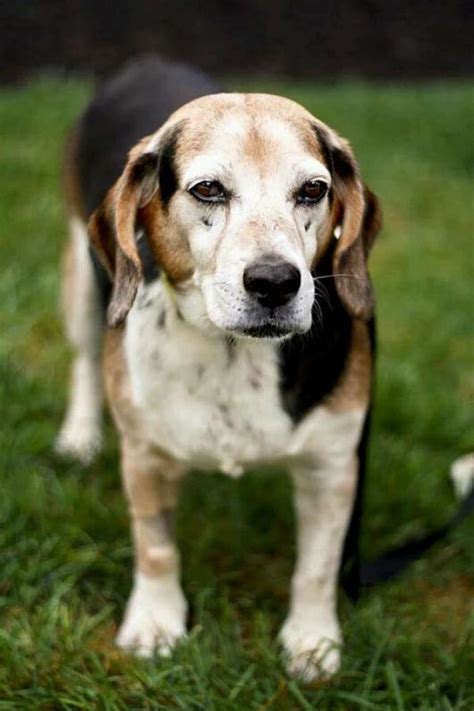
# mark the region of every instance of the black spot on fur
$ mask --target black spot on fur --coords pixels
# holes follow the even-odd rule
[[[311,224],[311,221],[307,221],[305,225],[304,226],[305,231],[308,231]]]
[[[218,408],[222,416],[222,420],[227,426],[231,428],[233,427],[233,423],[228,406],[226,404],[220,403],[219,402],[218,407]]]
[[[145,153],[136,160],[133,166],[132,179],[137,182],[141,182],[147,175],[157,171],[158,165],[158,154],[154,153]]]
[[[137,248],[142,266],[143,273],[145,284],[149,284],[159,278],[160,271],[146,236],[142,234],[137,241]]]
[[[161,199],[165,207],[177,190],[178,185],[176,168],[175,163],[175,157],[178,140],[182,130],[182,126],[178,125],[170,130],[164,139],[159,151],[159,163],[158,170]]]
[[[157,320],[157,327],[161,329],[165,327],[167,315],[165,310],[163,309],[160,313]]]
[[[100,301],[102,308],[103,314],[104,316],[109,302],[112,290],[112,282],[110,276],[95,252],[91,247],[89,251],[90,256],[93,266],[96,282],[98,289]]]
[[[209,217],[203,217],[202,220],[202,222],[205,226],[210,227],[211,227],[213,223],[212,222]]]
[[[229,367],[235,359],[236,347],[235,349],[236,344],[235,340],[232,338],[226,338],[225,342],[227,355],[227,363]]]
[[[333,164],[329,139],[325,130],[317,125],[312,123],[311,126],[315,134],[325,163],[331,174],[333,174]]]
[[[249,381],[251,387],[255,390],[260,390],[261,386],[261,384],[258,378],[254,377],[251,377]]]
[[[314,132],[318,140],[319,146],[325,163],[331,174],[336,175],[343,180],[351,179],[355,177],[357,170],[355,163],[351,156],[345,151],[332,145],[329,136],[325,130],[315,124],[311,124]],[[332,194],[329,198],[332,199]]]
[[[353,179],[356,174],[356,167],[352,158],[348,153],[338,148],[333,148],[331,152],[334,169],[338,176],[344,180]]]

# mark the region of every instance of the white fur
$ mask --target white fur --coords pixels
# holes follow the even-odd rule
[[[300,462],[332,459],[336,462],[355,448],[363,417],[360,411],[331,414],[325,407],[318,407],[295,429],[281,405],[279,392],[278,343],[264,340],[240,339],[230,344],[223,335],[209,334],[191,325],[178,316],[179,303],[173,303],[161,280],[149,286],[141,286],[135,303],[127,319],[125,338],[125,354],[130,375],[133,401],[143,415],[143,429],[149,441],[185,465],[207,469],[216,468],[233,473],[258,464],[293,461]]]
[[[244,113],[236,115],[228,114],[216,122],[211,138],[213,150],[198,155],[185,166],[182,178],[184,189],[176,194],[170,207],[171,218],[180,235],[185,235],[193,256],[195,284],[203,294],[208,320],[222,330],[231,331],[258,324],[264,317],[243,286],[243,274],[246,267],[271,254],[297,267],[301,275],[301,285],[298,293],[278,317],[290,332],[304,332],[311,327],[311,311],[314,298],[314,286],[310,268],[317,250],[319,230],[326,220],[328,211],[328,197],[311,207],[298,204],[294,193],[310,179],[320,179],[331,185],[331,176],[326,166],[308,152],[297,131],[285,121],[268,116],[258,119],[259,138],[267,147],[264,165],[252,162],[242,151],[242,139],[255,127],[250,117]],[[218,180],[231,196],[227,204],[210,206],[197,201],[187,190],[202,180]]]
[[[90,461],[101,447],[102,383],[100,357],[101,334],[103,326],[98,293],[89,252],[89,245],[86,228],[83,222],[77,218],[72,218],[70,224],[74,266],[71,285],[72,297],[69,311],[65,315],[65,322],[68,338],[75,351],[75,357],[73,363],[68,408],[60,432],[56,441],[56,450],[62,454],[72,456],[86,463]]]
[[[295,506],[298,530],[297,563],[293,578],[289,613],[280,635],[284,647],[290,658],[289,671],[308,680],[321,676],[329,676],[337,671],[340,661],[340,647],[342,640],[336,609],[336,588],[344,538],[352,508],[356,482],[357,466],[354,453],[360,436],[364,417],[364,411],[335,413],[320,405],[307,417],[296,430],[291,449],[296,455],[304,453],[305,465],[295,464],[293,468]]]
[[[162,284],[158,282],[149,287],[142,287],[127,320],[125,340],[125,349],[135,404],[143,411],[143,428],[149,440],[181,462],[194,467],[217,468],[235,475],[251,464],[271,461],[284,456],[291,431],[291,422],[280,406],[278,387],[277,354],[274,345],[268,342],[248,340],[230,346],[223,335],[211,336],[180,319]],[[167,321],[161,329],[158,324],[164,317]]]
[[[352,507],[356,474],[354,455],[364,419],[364,410],[336,413],[323,406],[316,407],[295,429],[281,407],[278,386],[278,343],[240,339],[230,347],[222,335],[205,333],[179,318],[180,297],[171,297],[161,281],[147,287],[142,285],[126,324],[125,353],[130,374],[134,403],[143,414],[143,429],[149,441],[187,466],[217,469],[235,476],[252,466],[272,462],[288,463],[294,474],[296,510],[298,523],[298,558],[292,589],[290,612],[281,633],[291,672],[308,679],[331,674],[338,669],[341,636],[336,613],[336,584],[344,536]],[[138,603],[132,602],[124,624],[128,636],[143,638],[140,630],[145,612],[138,613]]]
[[[117,644],[125,650],[132,651],[141,656],[150,657],[156,652],[163,656],[167,656],[177,641],[185,635],[186,629],[187,604],[181,589],[176,572],[171,572],[152,578],[139,572],[135,573],[134,587],[128,602],[125,616],[117,637]]]

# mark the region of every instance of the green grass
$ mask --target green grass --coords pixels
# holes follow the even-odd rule
[[[473,609],[474,581],[473,522],[466,522],[400,580],[367,593],[356,606],[341,597],[341,613],[346,643],[342,671],[330,684],[308,687],[286,678],[274,638],[285,613],[294,550],[289,482],[280,474],[252,474],[237,482],[215,475],[189,477],[179,511],[178,532],[183,558],[184,587],[191,604],[191,636],[170,660],[132,661],[116,651],[112,642],[131,583],[131,554],[127,516],[117,473],[116,440],[110,425],[105,452],[89,470],[57,459],[50,448],[64,411],[68,356],[57,312],[58,262],[65,234],[59,167],[64,135],[91,91],[87,84],[46,81],[0,95],[1,155],[0,224],[0,485],[0,709],[159,709],[214,710],[321,709],[472,710],[474,703]],[[472,448],[473,351],[473,211],[471,185],[473,89],[467,85],[376,88],[358,85],[318,88],[272,84],[265,89],[293,96],[352,140],[366,179],[382,200],[386,224],[371,259],[380,315],[378,381],[363,541],[367,556],[443,522],[456,507],[446,473],[452,459]]]

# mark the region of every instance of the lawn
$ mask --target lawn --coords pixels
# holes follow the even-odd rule
[[[178,534],[183,557],[184,587],[191,605],[191,637],[169,660],[133,661],[114,649],[113,639],[131,583],[131,552],[127,515],[118,477],[116,439],[109,424],[105,452],[89,469],[57,459],[51,448],[65,405],[68,355],[58,314],[58,261],[66,233],[59,170],[63,138],[92,90],[88,83],[45,80],[23,89],[0,93],[1,158],[0,191],[0,709],[183,709],[187,711],[327,709],[472,710],[474,706],[474,525],[468,520],[399,580],[366,593],[355,606],[341,595],[340,606],[346,645],[342,671],[328,684],[309,687],[287,678],[274,639],[285,613],[294,549],[290,485],[283,473],[252,473],[236,482],[214,474],[188,477],[179,511]],[[444,522],[456,507],[447,472],[453,458],[474,448],[472,439],[473,353],[473,211],[472,190],[474,90],[468,85],[389,87],[354,85],[323,87],[274,84],[255,87],[294,97],[352,141],[366,180],[381,198],[386,222],[370,261],[378,298],[379,330],[378,382],[363,534],[363,551],[369,556]]]

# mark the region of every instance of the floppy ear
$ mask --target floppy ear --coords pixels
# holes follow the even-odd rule
[[[91,216],[88,227],[90,240],[98,255],[113,280],[113,289],[107,312],[107,322],[112,327],[116,327],[123,323],[134,301],[139,283],[142,277],[142,267],[136,244],[135,233],[138,210],[148,203],[158,188],[158,152],[143,152],[144,139],[130,151],[127,164],[121,176],[107,194],[103,203]]]
[[[333,264],[335,283],[339,296],[348,313],[355,318],[368,320],[372,317],[374,309],[374,298],[371,281],[367,269],[367,256],[381,225],[381,213],[377,198],[361,181],[357,164],[348,143],[318,126],[317,131],[318,137],[332,174],[334,199],[340,202],[342,209],[342,217],[341,232],[334,251]]]

